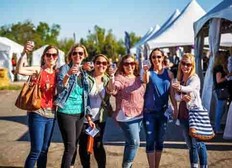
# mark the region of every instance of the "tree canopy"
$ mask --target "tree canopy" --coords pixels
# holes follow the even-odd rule
[[[61,26],[57,24],[52,24],[51,26],[44,22],[40,22],[36,27],[31,21],[28,20],[24,22],[19,22],[14,24],[8,25],[4,25],[0,27],[0,36],[6,37],[22,45],[26,43],[27,40],[32,40],[36,43],[35,49],[39,48],[44,45],[47,44],[55,45],[66,53],[69,52],[68,51],[75,42],[73,38],[67,38],[58,40],[59,33],[60,35]],[[79,42],[80,43],[86,46],[87,49],[90,56],[89,59],[91,59],[94,55],[102,53],[106,55],[114,60],[120,56],[126,54],[124,43],[122,39],[117,40],[115,35],[114,35],[112,30],[107,30],[96,25],[95,24],[93,31],[88,30],[88,34],[86,38],[81,38]],[[132,47],[140,38],[133,32],[129,33],[131,42]]]

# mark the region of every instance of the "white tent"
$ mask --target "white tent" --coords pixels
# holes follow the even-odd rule
[[[203,88],[202,93],[202,101],[204,106],[210,111],[211,102],[213,86],[213,75],[212,73],[214,61],[215,57],[220,45],[225,45],[226,42],[228,46],[232,47],[232,35],[231,37],[232,29],[232,0],[224,0],[211,10],[205,15],[196,22],[194,23],[195,41],[195,46],[196,66],[197,70],[200,77],[203,78],[201,66],[201,56],[203,51],[204,41],[205,37],[208,36],[209,37],[210,59],[208,68],[205,75]],[[226,33],[228,34],[223,34]]]
[[[23,50],[23,46],[5,37],[0,37],[0,67],[3,67],[8,69],[9,76],[12,82],[14,78],[14,76],[11,72],[13,68],[12,65],[11,60],[14,53],[17,57],[18,60]]]
[[[161,32],[153,39],[148,41],[147,44],[150,50],[155,48],[158,47],[164,47],[185,46],[189,46],[194,44],[194,36],[193,23],[205,14],[205,12],[202,8],[196,1],[197,0],[192,0],[183,10],[179,16],[170,24],[166,28],[166,29]]]
[[[177,8],[172,14],[171,16],[170,14],[170,16],[163,24],[159,30],[148,38],[147,37],[147,41],[146,42],[153,39],[159,35],[165,30],[166,30],[167,27],[180,15],[180,12]]]
[[[133,46],[130,50],[130,52],[137,55],[138,57],[140,50],[141,46],[145,44],[148,38],[157,32],[160,28],[160,27],[159,25],[155,25],[153,29],[152,26],[147,32],[134,46],[134,48]],[[138,51],[139,49],[139,53]]]
[[[42,54],[43,54],[44,50],[48,45],[45,45],[40,48],[34,51],[33,50],[32,57],[32,66],[40,66],[40,62]],[[58,67],[63,66],[61,65],[65,64],[65,56],[63,51],[59,50],[58,61]]]

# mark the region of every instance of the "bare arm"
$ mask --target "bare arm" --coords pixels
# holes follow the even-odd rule
[[[21,52],[21,56],[16,66],[16,72],[22,75],[28,76],[40,71],[41,67],[37,66],[31,66],[29,67],[25,66],[27,63],[27,54],[32,51],[34,46],[31,46],[30,42],[27,42],[24,47],[24,49],[22,53]]]
[[[216,81],[217,83],[221,83],[227,80],[226,77],[227,76],[223,77],[222,78],[222,73],[221,72],[217,72],[216,75]]]

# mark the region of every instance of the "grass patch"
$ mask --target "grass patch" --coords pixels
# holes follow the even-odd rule
[[[22,88],[22,86],[20,85],[11,85],[11,84],[8,86],[0,86],[0,90],[21,90]]]

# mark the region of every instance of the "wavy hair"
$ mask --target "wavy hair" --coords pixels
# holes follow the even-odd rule
[[[132,58],[134,60],[135,64],[134,74],[135,76],[139,76],[140,75],[139,72],[139,66],[138,62],[135,58],[135,57],[129,54],[125,55],[120,59],[120,60],[118,64],[118,68],[116,74],[119,74],[124,75],[125,73],[123,66],[124,61],[129,58]]]

